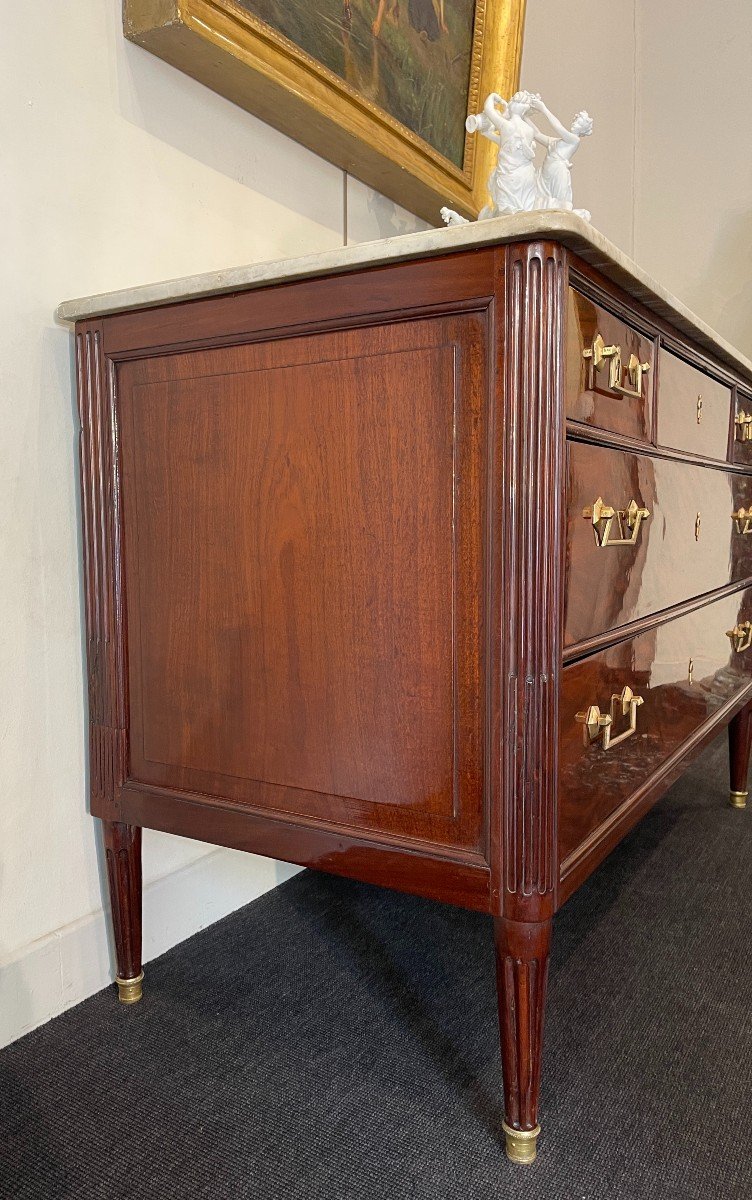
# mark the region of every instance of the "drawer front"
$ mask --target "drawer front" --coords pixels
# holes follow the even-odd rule
[[[569,292],[567,326],[567,383],[566,392],[567,414],[569,418],[638,440],[651,441],[652,434],[654,342],[571,288]]]
[[[728,584],[752,577],[752,518],[736,515],[752,506],[752,476],[573,442],[568,443],[568,521],[565,587],[565,645],[571,645]],[[606,518],[594,525],[592,517],[582,515],[600,499],[616,513],[608,530]],[[629,505],[650,513],[648,517],[629,516]],[[634,539],[633,544],[618,544],[620,534]]]
[[[661,348],[659,358],[658,408],[657,417],[657,441],[659,445],[722,460],[727,458],[731,401],[731,389],[693,367],[665,348]]]
[[[732,461],[738,464],[752,466],[752,396],[737,391],[732,439]]]
[[[746,686],[752,676],[752,649],[735,650],[727,633],[752,617],[752,589],[746,589],[564,668],[562,675],[560,714],[560,794],[559,847],[561,864],[647,781],[662,765],[716,710]],[[750,630],[743,625],[738,644],[745,645]],[[633,698],[622,698],[625,688],[632,689]]]

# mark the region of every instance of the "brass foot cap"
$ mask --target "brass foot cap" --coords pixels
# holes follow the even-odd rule
[[[746,807],[747,799],[749,793],[746,791],[732,791],[730,793],[730,802],[733,807],[738,808],[742,808]]]
[[[533,1130],[516,1130],[503,1121],[502,1126],[504,1131],[506,1143],[506,1153],[509,1160],[514,1163],[521,1164],[528,1164],[533,1162],[536,1157],[537,1140],[541,1130],[538,1124]]]
[[[116,981],[118,988],[120,1002],[124,1004],[134,1004],[142,999],[142,985],[144,977],[143,969],[138,976],[128,979],[116,977]]]

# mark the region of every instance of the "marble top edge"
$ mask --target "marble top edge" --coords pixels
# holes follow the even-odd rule
[[[529,238],[549,238],[568,246],[607,277],[634,295],[640,302],[725,362],[752,379],[752,362],[650,276],[591,225],[573,213],[552,211],[519,214],[455,227],[442,227],[365,243],[358,243],[297,257],[265,261],[153,283],[65,301],[56,310],[56,319],[63,324],[123,312],[257,288],[265,285],[339,273],[377,263],[387,264],[485,245],[500,245]]]

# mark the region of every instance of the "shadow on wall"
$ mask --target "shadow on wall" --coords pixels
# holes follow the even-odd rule
[[[395,202],[366,186],[348,178],[348,243],[392,237],[416,232],[430,227],[427,223],[399,206]],[[366,192],[366,201],[364,206],[357,203],[359,192]],[[364,209],[360,220],[358,208]]]
[[[123,37],[118,4],[109,6],[108,43],[114,47],[111,63],[114,105],[125,120],[187,156],[249,189],[248,221],[254,221],[253,193],[259,194],[316,224],[342,233],[343,216],[341,171],[255,117]],[[222,127],[222,137],[217,137],[217,127]]]
[[[699,278],[687,297],[687,303],[699,313],[743,354],[752,360],[752,210],[724,223],[716,236],[712,252],[705,255],[711,269]]]

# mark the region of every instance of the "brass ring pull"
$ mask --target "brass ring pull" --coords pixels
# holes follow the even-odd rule
[[[740,534],[745,535],[752,533],[752,505],[746,511],[742,505],[737,511],[732,513],[731,518],[735,521],[736,532]]]
[[[590,520],[593,527],[596,544],[601,547],[620,545],[636,545],[642,521],[650,517],[649,509],[638,506],[635,500],[631,500],[628,506],[622,510],[617,510],[605,504],[599,496],[593,505],[583,509],[583,518]],[[617,526],[618,536],[612,536],[614,521]]]
[[[586,747],[601,737],[603,750],[605,751],[630,737],[636,732],[637,722],[637,707],[643,704],[643,698],[634,694],[628,685],[623,688],[622,693],[611,695],[610,714],[601,714],[598,705],[590,705],[586,710],[575,714],[575,721],[584,725],[583,740]],[[619,715],[630,718],[628,728],[614,738],[611,733],[614,723]]]
[[[748,649],[752,646],[752,622],[746,621],[736,625],[733,629],[726,632],[726,636],[731,640],[732,648],[736,653],[740,653]]]
[[[737,440],[744,442],[752,440],[752,413],[748,414],[742,409],[735,418],[735,436]]]
[[[629,386],[625,386],[623,380],[622,351],[619,345],[606,345],[602,336],[599,332],[594,339],[591,347],[583,351],[583,358],[591,360],[595,371],[600,370],[606,360],[609,360],[609,389],[622,395],[642,399],[642,376],[650,370],[650,362],[641,363],[635,354],[631,354],[626,369]]]

